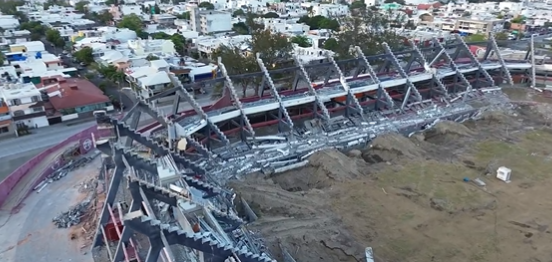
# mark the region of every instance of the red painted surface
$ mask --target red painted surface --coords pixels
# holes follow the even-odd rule
[[[68,144],[79,141],[81,153],[85,154],[86,153],[94,148],[93,145],[89,148],[85,148],[84,144],[86,140],[92,141],[91,136],[92,132],[98,135],[96,126],[94,126],[77,133],[59,144],[48,149],[31,159],[11,173],[10,175],[0,182],[0,207],[8,197],[15,186],[32,168],[41,162],[51,154]],[[64,164],[62,158],[55,160],[49,165],[45,169],[40,176],[39,182],[53,172],[57,168]],[[29,138],[20,138],[24,140]]]

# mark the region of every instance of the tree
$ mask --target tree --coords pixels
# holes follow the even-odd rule
[[[505,32],[499,32],[494,35],[496,40],[502,41],[510,39],[509,38],[509,34]]]
[[[235,17],[241,16],[245,16],[245,11],[244,13],[243,9],[237,9],[237,10],[233,12],[232,16]]]
[[[350,8],[351,9],[366,9],[366,4],[362,1],[355,1],[351,3]]]
[[[55,47],[62,48],[65,46],[65,42],[61,36],[59,30],[49,29],[46,31],[46,40],[53,44]]]
[[[160,58],[154,55],[150,54],[146,57],[146,60],[151,61],[155,60],[159,60]]]
[[[135,31],[137,34],[142,31],[143,26],[142,25],[142,21],[140,17],[135,14],[131,14],[123,17],[121,21],[117,24],[117,27],[122,28],[126,28]]]
[[[156,14],[160,14],[161,12],[160,8],[158,4],[155,4],[153,8],[154,8],[154,13]]]
[[[291,42],[296,44],[301,47],[310,47],[312,46],[310,41],[306,36],[302,35],[298,35],[291,38]]]
[[[278,18],[280,17],[277,13],[273,12],[269,12],[265,14],[262,16],[265,18]]]
[[[241,35],[247,35],[249,34],[249,30],[247,25],[243,22],[239,22],[234,24],[232,30]]]
[[[48,28],[48,27],[45,26],[40,23],[42,22],[35,21],[31,21],[29,22],[25,22],[20,24],[19,29],[24,30],[28,30],[31,34],[31,40],[36,41],[41,39],[45,34]]]
[[[385,0],[384,3],[395,3],[397,4],[404,5],[406,4],[404,0]]]
[[[464,41],[469,42],[479,42],[486,41],[487,38],[486,35],[482,34],[474,34],[464,37]]]
[[[212,55],[215,57],[220,57],[229,75],[244,74],[249,73],[256,72],[260,70],[255,57],[251,55],[247,56],[242,53],[240,47],[231,45],[229,46],[225,45],[221,45]],[[235,82],[240,84],[242,88],[242,96],[245,97],[248,88],[254,83],[254,79],[250,78],[242,78],[244,79],[235,80]]]
[[[184,12],[184,13],[176,15],[177,18],[180,19],[186,20],[190,20],[190,13],[188,12]]]
[[[333,46],[335,53],[342,59],[350,58],[354,55],[351,51],[350,46],[360,46],[365,55],[369,56],[379,54],[384,52],[382,43],[386,42],[391,48],[395,49],[404,46],[404,37],[399,34],[391,25],[398,26],[405,23],[403,17],[382,14],[382,13],[368,9],[358,10],[357,15],[344,18],[340,20],[341,30],[333,35],[337,43],[337,47]]]
[[[80,62],[87,63],[85,64],[90,64],[94,62],[93,51],[93,49],[89,47],[84,47],[72,55]]]
[[[324,43],[324,49],[330,50],[335,52],[338,49],[339,45],[336,39],[334,38],[328,38]]]
[[[82,13],[87,13],[87,5],[90,3],[87,1],[81,1],[76,3],[74,9]]]
[[[107,79],[112,81],[113,82],[119,82],[124,78],[125,74],[120,70],[116,67],[112,65],[104,66],[102,65],[97,68],[98,73],[102,75]]]
[[[208,10],[214,10],[215,8],[213,4],[209,2],[201,2],[198,6],[198,7],[207,9]]]
[[[185,37],[182,35],[178,33],[176,33],[169,37],[169,39],[173,42],[176,52],[178,53],[182,56],[184,56],[186,52],[186,50],[185,50],[187,46]]]
[[[304,23],[308,25],[312,30],[321,29],[330,29],[336,31],[338,31],[340,26],[338,21],[334,19],[327,18],[323,16],[319,15],[311,17],[305,15],[298,20],[298,23]]]
[[[251,46],[251,50],[253,54],[260,54],[261,59],[264,61],[268,69],[273,69],[278,67],[282,62],[286,62],[291,59],[291,55],[293,51],[293,47],[291,43],[288,38],[284,35],[279,33],[273,33],[268,29],[264,30],[259,30],[253,33],[250,44]]]

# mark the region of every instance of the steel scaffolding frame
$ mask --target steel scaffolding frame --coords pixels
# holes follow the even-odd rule
[[[213,162],[226,163],[227,159],[219,157],[221,151],[211,147],[209,142],[214,135],[226,151],[230,149],[230,141],[222,128],[209,117],[211,108],[202,107],[188,91],[192,85],[184,85],[170,72],[170,77],[174,87],[147,99],[134,99],[136,104],[123,119],[97,119],[107,128],[111,128],[113,136],[106,138],[109,143],[97,143],[97,148],[107,156],[105,169],[112,175],[106,175],[107,193],[94,240],[94,247],[109,246],[105,231],[106,224],[122,224],[115,229],[118,240],[114,252],[106,251],[111,261],[127,261],[137,256],[136,245],[133,236],[138,233],[147,237],[151,244],[145,261],[156,261],[161,256],[168,261],[175,257],[167,247],[177,244],[197,250],[212,262],[224,262],[230,257],[246,262],[271,261],[268,257],[231,248],[221,239],[209,239],[162,222],[155,212],[153,200],[173,208],[187,200],[182,196],[150,182],[158,175],[160,159],[167,159],[175,165],[175,170],[186,185],[201,192],[201,200],[225,195],[225,191],[210,179],[205,164],[186,155],[176,153],[172,142],[185,137],[189,146],[197,152],[200,158]],[[385,43],[386,54],[370,57],[365,57],[359,47],[354,47],[358,57],[344,61],[336,61],[331,57],[326,57],[330,62],[322,62],[318,65],[303,65],[295,54],[296,67],[268,71],[261,59],[257,59],[261,72],[238,76],[229,76],[220,60],[219,63],[223,76],[210,83],[224,83],[226,92],[221,100],[229,100],[240,113],[240,138],[244,141],[255,140],[255,127],[249,119],[232,83],[232,79],[242,79],[246,77],[262,78],[262,91],[267,85],[273,98],[278,102],[278,115],[273,117],[279,126],[279,131],[292,135],[297,127],[292,123],[297,115],[312,114],[325,122],[331,122],[330,112],[345,109],[345,117],[366,116],[371,113],[384,111],[398,113],[428,98],[436,98],[433,94],[427,94],[425,83],[418,86],[408,78],[411,71],[420,69],[412,66],[419,64],[425,72],[433,73],[429,92],[434,91],[448,102],[450,93],[466,94],[474,88],[488,87],[476,81],[473,86],[460,71],[456,62],[461,51],[469,51],[465,43],[444,46],[436,39],[432,47],[422,49],[412,44],[412,51],[393,52]],[[304,92],[314,96],[314,102],[302,106],[307,112],[292,113],[284,104],[285,96],[280,94],[271,75],[291,70],[296,72],[296,79],[291,89],[297,93]],[[331,73],[326,74],[323,83],[313,83],[308,74],[307,69],[328,68],[336,74],[342,90],[346,92],[344,108],[339,107],[340,102],[329,100],[321,95],[323,89],[331,86]],[[168,130],[169,146],[156,140],[151,136],[142,136],[137,130],[140,117],[143,111]],[[384,86],[384,82],[376,72],[388,71],[391,63],[405,83],[404,93],[392,95]],[[180,121],[195,116],[208,124],[198,133],[204,133],[206,137],[202,142],[192,134],[187,133]],[[450,86],[444,84],[436,73],[442,57],[455,73],[452,87],[454,91],[449,93]],[[170,116],[161,116],[153,102],[176,91]],[[352,81],[364,81],[368,85],[378,85],[373,93],[359,98],[353,93]],[[128,209],[116,201],[121,183],[125,181],[133,200]],[[156,156],[153,161],[131,152],[132,141],[143,145]],[[355,63],[353,79],[349,81],[339,66]],[[212,211],[217,218],[236,225],[242,223],[238,219],[226,216],[221,211]],[[193,109],[179,117],[179,105],[182,97]],[[409,60],[404,66],[396,56],[409,56]],[[476,60],[478,69],[476,74],[485,76],[480,62]],[[309,84],[305,88],[298,88],[299,78]],[[187,201],[186,206],[195,210],[198,204]],[[383,58],[386,62],[375,68],[370,62],[381,62]],[[490,48],[497,49],[497,45],[489,44]],[[459,93],[456,89],[457,85],[463,88]],[[366,76],[360,76],[360,72],[366,72]],[[476,58],[472,54],[470,62]],[[500,64],[505,67],[503,59]],[[128,138],[124,143],[122,138]]]

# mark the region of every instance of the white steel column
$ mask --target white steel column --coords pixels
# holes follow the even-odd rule
[[[361,117],[364,117],[364,114],[363,109],[360,104],[354,93],[353,93],[348,84],[346,81],[345,77],[341,70],[339,66],[333,57],[329,52],[326,52],[326,56],[328,60],[332,63],[340,78],[340,82],[344,90],[347,92],[348,96],[347,100],[351,99],[353,101],[354,105],[356,108]]]
[[[206,113],[193,97],[184,87],[181,82],[174,73],[168,72],[169,77],[174,86],[180,89],[175,94],[179,95],[187,101],[198,115],[207,122],[208,126],[217,134],[218,138],[222,141],[225,146],[231,143],[226,136],[219,128],[216,124],[211,121],[209,117]],[[180,134],[186,137],[191,134]],[[180,128],[181,132],[184,128]],[[174,124],[179,125],[178,122]]]
[[[280,110],[284,116],[287,123],[291,131],[293,129],[294,125],[293,121],[292,121],[286,108],[283,104],[283,102],[276,88],[270,75],[259,54],[256,54],[257,60],[257,62],[259,65],[264,74],[266,81],[268,81],[270,89],[272,94],[277,100],[279,104]]]
[[[406,81],[406,86],[408,86],[408,88],[400,108],[403,110],[407,104],[410,98],[410,97],[412,93],[417,101],[417,102],[421,102],[423,100],[421,95],[417,89],[411,81],[410,82],[409,76],[404,70],[400,62],[397,58],[393,53],[390,47],[387,43],[383,42],[383,46],[386,51],[391,57],[392,60],[399,73]]]
[[[224,77],[225,77],[227,86],[234,101],[235,106],[239,109],[240,113],[248,131],[252,137],[255,137],[255,132],[243,108],[243,106],[237,94],[232,82],[224,65],[222,62],[220,56],[218,59],[218,64]]]
[[[506,76],[508,84],[513,85],[513,80],[511,75],[509,71],[503,58],[496,40],[494,33],[491,33],[490,36],[490,40],[496,55],[502,67],[503,72]]]
[[[372,80],[377,84],[379,89],[382,93],[384,97],[385,101],[388,105],[390,109],[394,109],[395,108],[395,104],[392,98],[387,91],[382,85],[375,71],[363,53],[361,48],[357,45],[355,48],[357,56],[357,57],[361,58],[366,67],[367,70]]]
[[[466,87],[466,91],[463,98],[464,100],[467,96],[467,95],[473,88],[471,84],[459,70],[456,64],[453,59],[447,51],[445,47],[439,42],[437,38],[433,38],[434,43],[442,50],[444,50],[445,57],[448,59],[451,67],[456,73],[456,74],[460,79],[462,82]]]
[[[448,97],[448,91],[447,89],[442,82],[440,78],[436,75],[437,71],[436,69],[431,67],[427,62],[424,55],[423,54],[414,42],[410,39],[409,38],[409,42],[412,46],[414,50],[418,55],[422,61],[423,63],[424,68],[427,73],[431,73],[437,85],[442,92],[445,97]],[[441,50],[440,54],[443,50]]]
[[[474,63],[475,63],[479,70],[490,83],[491,87],[494,87],[495,85],[494,79],[490,76],[490,75],[482,66],[480,62],[476,56],[471,52],[469,47],[462,37],[460,35],[456,34],[455,36],[457,40],[461,41],[460,42],[463,46]]]
[[[309,76],[307,72],[302,63],[296,54],[293,55],[296,64],[298,65],[308,85],[309,93],[315,97],[315,102],[318,106],[322,112],[322,118],[327,121],[331,118],[328,110],[324,104],[320,97],[314,88]],[[317,112],[314,113],[317,114]]]

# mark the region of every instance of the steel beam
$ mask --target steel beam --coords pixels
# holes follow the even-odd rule
[[[258,64],[264,74],[265,79],[268,84],[273,97],[278,101],[279,105],[279,123],[280,123],[284,123],[287,127],[289,132],[292,133],[291,131],[293,130],[294,124],[290,117],[288,112],[285,106],[284,105],[282,100],[277,89],[276,88],[272,79],[261,58],[260,59],[260,54],[256,54]],[[280,119],[283,116],[285,120]],[[281,128],[279,124],[278,127]],[[282,132],[282,130],[278,131]]]
[[[463,48],[468,54],[473,63],[477,66],[479,71],[485,78],[489,83],[490,87],[494,87],[495,85],[494,79],[492,78],[488,72],[484,69],[479,61],[475,56],[470,50],[468,45],[460,35],[456,34],[455,36],[458,41],[463,45]]]
[[[416,54],[420,59],[424,68],[425,72],[432,74],[432,79],[439,89],[438,91],[446,98],[448,97],[448,91],[440,79],[436,74],[437,73],[437,69],[431,67],[427,61],[425,57],[414,42],[410,39],[409,38],[409,42],[413,48],[413,49]]]
[[[406,85],[408,88],[402,102],[401,106],[401,110],[405,110],[404,109],[410,100],[411,96],[413,96],[413,97],[416,102],[420,102],[423,100],[421,95],[417,89],[414,85],[410,80],[409,75],[405,72],[396,56],[393,53],[390,47],[387,43],[383,43],[384,50],[385,49],[387,54],[390,55],[390,61],[396,68],[399,74],[403,78],[406,80]]]
[[[224,133],[220,130],[216,124],[212,122],[208,115],[192,96],[186,89],[174,74],[175,73],[169,73],[169,77],[174,86],[178,88],[176,92],[176,97],[180,98],[181,97],[185,99],[192,107],[196,113],[198,115],[204,120],[205,120],[212,131],[214,131],[217,136],[222,142],[225,146],[230,144],[230,142]],[[188,136],[191,134],[183,133],[182,136]],[[208,138],[210,139],[211,135],[209,134]]]
[[[226,80],[226,86],[230,92],[230,94],[233,100],[234,100],[234,104],[240,112],[243,125],[242,127],[242,131],[245,131],[252,137],[255,137],[255,132],[252,126],[251,125],[250,121],[245,112],[242,104],[238,95],[237,94],[232,82],[224,65],[221,58],[219,56],[218,60],[218,64],[221,71]],[[243,137],[243,132],[242,133],[242,140],[245,140],[245,137]]]
[[[375,71],[364,54],[363,55],[362,49],[358,46],[355,47],[356,52],[356,56],[360,59],[360,63],[364,65],[369,74],[371,79],[374,83],[378,85],[378,95],[376,98],[376,103],[381,102],[388,106],[386,108],[391,110],[395,109],[395,104],[392,98],[387,91],[382,85]]]
[[[314,114],[322,120],[325,121],[329,121],[331,117],[328,110],[324,104],[324,103],[314,88],[314,84],[312,83],[308,74],[305,68],[300,60],[296,54],[292,54],[295,62],[298,66],[299,72],[301,72],[302,76],[307,83],[308,87],[309,93],[315,97],[315,101]],[[320,110],[321,114],[318,113],[318,110]]]
[[[459,70],[459,69],[454,60],[449,54],[449,53],[445,51],[444,53],[453,71],[454,70],[456,74],[456,76],[464,85],[466,89],[463,98],[464,100],[472,89],[472,85],[471,84]],[[445,50],[445,47],[439,42],[437,38],[434,37],[433,40],[435,44],[443,50]]]
[[[326,52],[326,58],[333,64],[334,70],[338,73],[341,85],[343,89],[347,92],[346,105],[346,112],[345,112],[347,117],[354,117],[350,114],[349,110],[353,109],[353,111],[359,115],[363,120],[364,118],[364,113],[363,109],[360,104],[355,95],[350,88],[346,80],[345,76],[331,54],[328,52]]]
[[[506,77],[507,82],[509,85],[513,85],[513,80],[511,75],[509,71],[503,58],[497,43],[495,37],[494,33],[490,33],[490,41],[492,48],[495,52],[494,52],[496,55],[502,67],[501,69]],[[534,65],[533,63],[533,67],[534,69]]]

